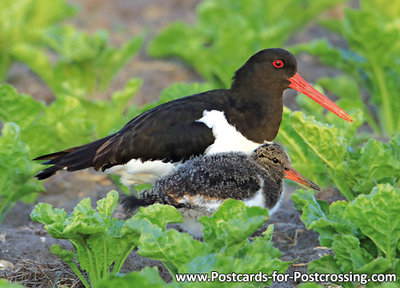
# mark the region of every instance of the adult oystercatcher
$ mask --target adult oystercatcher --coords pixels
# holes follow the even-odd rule
[[[90,143],[39,157],[33,160],[49,160],[42,164],[53,164],[36,175],[37,179],[45,179],[62,169],[73,171],[91,167],[109,173],[121,175],[121,182],[126,185],[141,183],[152,183],[158,178],[166,175],[175,169],[179,164],[193,156],[220,152],[239,151],[249,153],[261,144],[274,139],[278,132],[282,117],[282,95],[284,90],[290,87],[304,94],[347,121],[352,121],[349,115],[307,83],[297,72],[297,64],[293,54],[282,49],[265,49],[252,56],[235,74],[231,88],[209,91],[175,100],[156,107],[134,118],[119,131],[106,137]]]
[[[184,217],[182,228],[194,236],[198,237],[202,236],[202,225],[196,221],[199,217],[205,215],[209,216],[217,210],[224,200],[231,198],[244,201],[247,206],[258,206],[269,209],[270,216],[278,209],[282,193],[282,178],[290,179],[319,191],[317,185],[302,175],[292,167],[288,156],[281,145],[270,143],[260,146],[249,155],[239,152],[231,152],[200,156],[190,159],[183,164],[173,173],[156,181],[151,190],[144,190],[138,198],[134,195],[126,197],[121,201],[126,212],[134,211],[140,206],[147,206],[156,203],[167,204],[177,207]]]

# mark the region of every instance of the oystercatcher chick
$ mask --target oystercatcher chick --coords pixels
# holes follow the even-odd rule
[[[93,142],[54,153],[38,157],[33,160],[49,160],[41,164],[52,165],[35,175],[40,180],[50,177],[59,170],[75,171],[91,167],[108,173],[120,175],[122,183],[128,186],[139,183],[150,183],[172,172],[182,163],[191,157],[206,154],[237,151],[249,154],[260,145],[274,139],[278,132],[282,118],[282,95],[284,90],[290,87],[308,96],[329,110],[350,122],[350,116],[311,86],[297,73],[297,64],[293,55],[284,49],[265,49],[252,56],[235,74],[231,88],[214,90],[178,99],[158,106],[134,118],[118,132]]]
[[[151,190],[144,190],[138,198],[134,195],[123,198],[122,204],[126,212],[134,212],[140,206],[146,206],[156,203],[166,204],[174,206],[182,213],[184,219],[181,225],[183,229],[196,237],[202,237],[202,225],[196,220],[201,216],[205,215],[209,216],[217,210],[224,200],[231,198],[244,201],[247,206],[258,206],[269,209],[269,214],[272,215],[278,209],[282,194],[282,178],[290,179],[316,190],[320,189],[317,185],[296,171],[291,165],[288,155],[280,145],[271,143],[260,146],[249,155],[239,152],[221,153],[196,157],[187,161],[173,173],[156,181]]]

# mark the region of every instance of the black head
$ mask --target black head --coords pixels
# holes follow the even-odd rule
[[[250,59],[238,70],[237,70],[233,79],[232,89],[240,89],[244,87],[248,90],[250,88],[262,91],[275,91],[278,93],[282,93],[290,84],[289,78],[293,77],[297,71],[297,62],[293,55],[289,52],[283,49],[278,48],[264,49],[250,57]]]

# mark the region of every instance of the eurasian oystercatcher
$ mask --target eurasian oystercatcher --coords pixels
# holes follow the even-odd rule
[[[229,152],[195,157],[185,162],[173,173],[156,181],[151,190],[144,190],[138,198],[134,195],[126,197],[121,201],[126,212],[132,212],[141,206],[146,206],[158,203],[172,205],[179,209],[184,219],[181,225],[184,230],[197,237],[201,237],[203,225],[196,221],[201,216],[205,215],[209,216],[215,212],[223,201],[230,198],[244,201],[247,206],[258,206],[269,209],[270,216],[278,209],[282,193],[282,178],[293,180],[316,190],[320,189],[317,185],[302,175],[292,167],[288,156],[281,145],[273,144],[263,144],[249,155],[239,152]]]
[[[293,54],[282,49],[265,49],[252,56],[235,74],[231,88],[208,91],[178,99],[158,106],[136,117],[126,124],[120,131],[91,143],[38,157],[33,160],[49,160],[42,164],[52,165],[35,175],[39,179],[45,179],[62,169],[73,171],[91,167],[109,173],[121,175],[121,182],[127,185],[142,183],[153,183],[156,179],[174,171],[178,165],[193,156],[222,152],[237,151],[249,153],[262,144],[273,140],[277,135],[282,117],[282,95],[284,90],[290,87],[304,94],[347,121],[352,121],[349,115],[307,83],[297,72],[297,64]]]

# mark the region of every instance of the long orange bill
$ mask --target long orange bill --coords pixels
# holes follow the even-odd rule
[[[319,191],[320,189],[320,187],[316,184],[304,176],[292,167],[288,169],[290,170],[285,170],[285,179],[289,179],[295,181],[304,185],[312,188],[315,190]]]
[[[294,76],[288,79],[291,83],[289,87],[298,91],[299,92],[304,94],[327,109],[345,120],[349,122],[353,121],[351,117],[344,111],[338,106],[330,100],[325,96],[319,92],[309,84],[297,73]]]

